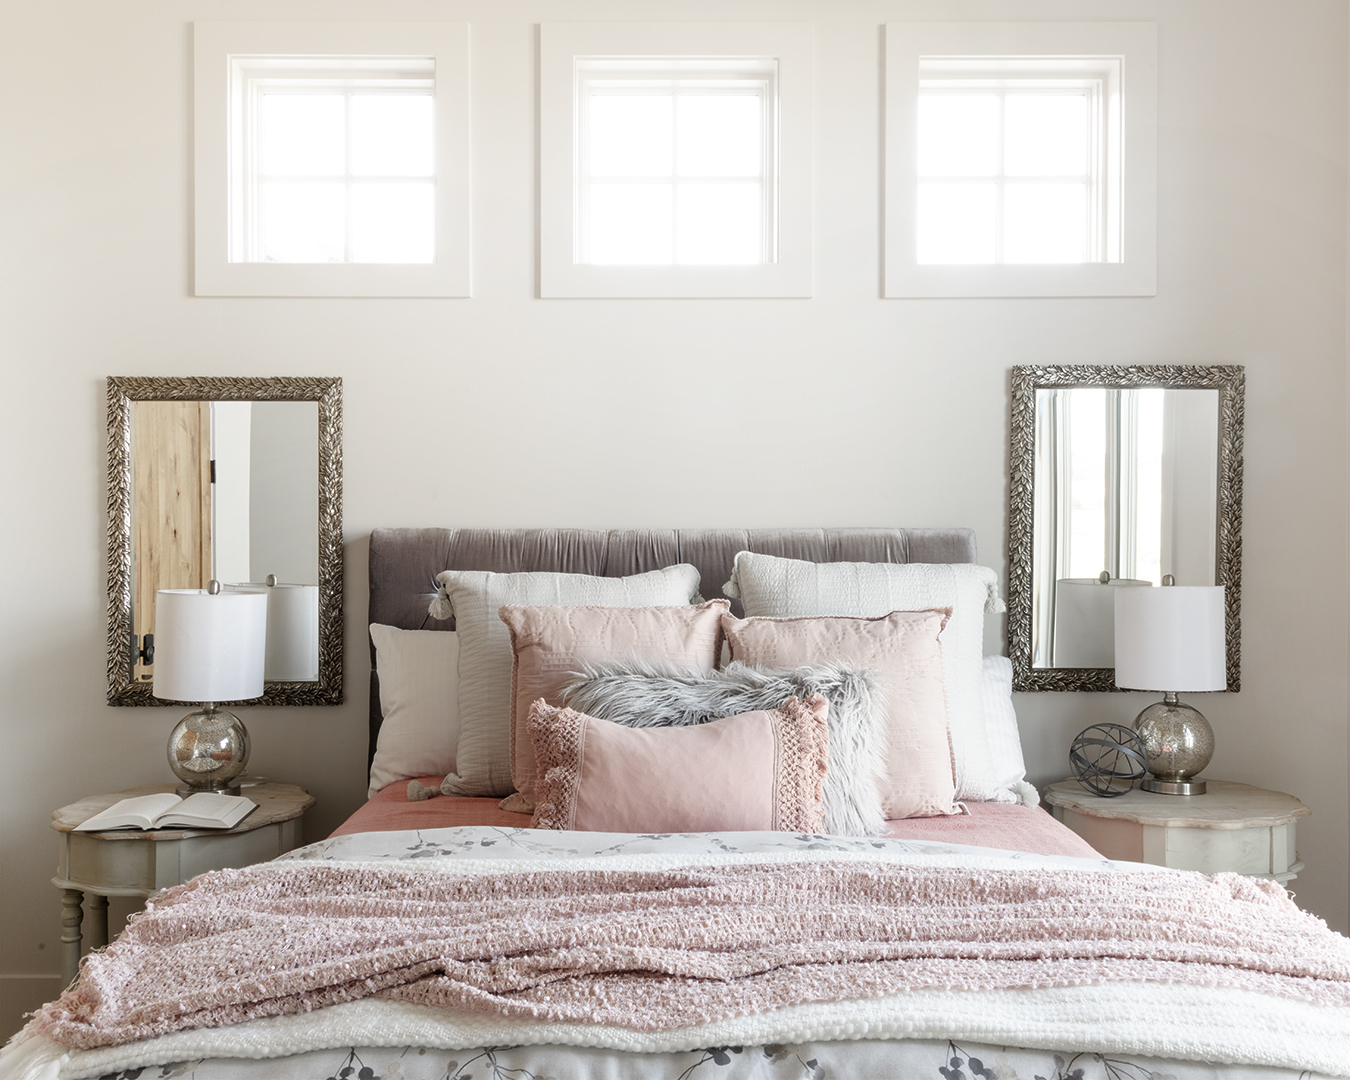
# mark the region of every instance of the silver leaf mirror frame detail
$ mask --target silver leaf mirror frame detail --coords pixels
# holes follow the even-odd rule
[[[1117,692],[1113,668],[1033,667],[1034,553],[1037,391],[1054,388],[1095,387],[1113,389],[1209,389],[1218,391],[1217,518],[1215,537],[1215,584],[1225,585],[1227,691],[1240,690],[1240,632],[1243,439],[1245,375],[1240,365],[1192,366],[1152,365],[1130,366],[1014,366],[1011,371],[1008,622],[1008,643],[1015,691],[1080,691]]]
[[[113,706],[156,706],[166,704],[152,695],[152,684],[132,679],[133,603],[133,403],[137,401],[182,401],[317,402],[318,419],[318,677],[316,681],[267,683],[263,696],[238,705],[340,705],[343,701],[342,405],[340,377],[107,377],[108,468],[108,580],[107,701]]]

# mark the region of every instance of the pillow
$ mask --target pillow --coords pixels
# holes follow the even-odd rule
[[[987,733],[995,779],[998,785],[1015,793],[1023,804],[1029,806],[1039,806],[1039,795],[1035,787],[1025,781],[1025,766],[1017,719],[1011,696],[1013,676],[1010,658],[992,654],[982,659],[982,695]]]
[[[555,573],[497,573],[481,571],[445,571],[437,575],[438,593],[429,610],[433,617],[444,619],[454,615],[460,646],[457,704],[461,728],[455,770],[447,775],[441,788],[445,794],[500,797],[512,793],[510,750],[512,652],[509,632],[497,615],[502,604],[620,605],[625,606],[688,604],[698,591],[699,573],[693,566],[683,564],[624,578]]]
[[[368,797],[394,782],[433,775],[443,775],[454,770],[459,729],[456,694],[459,641],[457,632],[405,630],[373,623],[369,628],[376,653],[382,721],[370,773]]]
[[[973,564],[814,563],[741,552],[736,557],[732,578],[723,592],[742,599],[747,616],[789,616],[834,615],[875,618],[893,611],[951,608],[951,617],[942,636],[952,752],[958,798],[1015,803],[1017,797],[997,784],[990,755],[981,698],[984,613],[1004,610],[996,592],[997,576],[991,569]]]
[[[831,835],[864,836],[884,834],[887,825],[880,798],[889,747],[886,701],[877,673],[827,665],[804,667],[777,673],[762,672],[736,662],[720,672],[683,671],[639,662],[612,662],[600,668],[590,668],[564,690],[561,702],[583,713],[632,727],[681,726],[700,724],[735,714],[774,708],[790,697],[805,699],[817,693],[828,702],[829,770],[823,782],[823,831]]]
[[[886,693],[889,743],[881,798],[883,811],[889,819],[960,813],[955,801],[943,677],[943,658],[939,637],[949,617],[946,611],[921,612],[896,612],[878,619],[837,617],[736,619],[728,614],[723,620],[733,659],[760,669],[791,669],[805,664],[834,663],[878,670]]]
[[[775,710],[749,712],[696,726],[632,729],[538,700],[530,709],[529,724],[541,770],[538,805],[532,827],[605,832],[658,833],[772,830],[817,834],[823,828],[822,789],[828,763],[827,702],[817,694],[803,703],[794,697]]]
[[[585,665],[621,656],[663,662],[695,672],[710,671],[718,661],[722,638],[720,618],[730,608],[727,600],[713,600],[694,607],[584,607],[503,605],[498,614],[507,627],[514,656],[511,681],[512,715],[510,734],[511,770],[516,792],[503,802],[502,809],[515,812],[532,812],[535,808],[536,762],[527,723],[531,703],[538,698],[552,705],[561,705],[561,691]]]

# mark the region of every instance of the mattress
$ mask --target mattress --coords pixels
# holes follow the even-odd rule
[[[889,821],[886,836],[896,839],[949,843],[1036,854],[1102,858],[1086,841],[1039,808],[1018,805],[966,802],[966,813],[950,817],[913,818]],[[382,789],[331,834],[335,837],[366,832],[382,832],[468,826],[530,827],[531,815],[500,810],[500,799],[441,796],[417,802],[407,801],[407,784],[397,783]],[[438,788],[440,777],[426,777],[419,781],[424,787]]]

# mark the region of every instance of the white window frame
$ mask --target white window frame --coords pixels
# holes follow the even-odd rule
[[[371,297],[467,297],[471,295],[471,230],[469,108],[469,40],[467,23],[315,23],[214,21],[194,23],[195,296]],[[311,264],[229,261],[245,242],[238,187],[247,180],[240,170],[231,175],[246,140],[242,134],[248,113],[238,89],[238,57],[430,58],[434,64],[435,210],[435,261],[424,264],[342,263]]]
[[[814,26],[796,23],[708,24],[544,23],[540,30],[540,295],[546,298],[585,297],[810,297],[813,285],[813,158]],[[754,265],[706,266],[611,266],[580,263],[579,204],[582,193],[577,93],[588,63],[609,58],[690,60],[707,59],[776,59],[777,127],[772,138],[777,154],[765,178],[777,181],[771,201],[777,228],[765,236],[768,261]]]
[[[884,296],[902,298],[947,297],[1091,297],[1156,295],[1157,29],[1154,23],[891,23],[886,25],[885,270]],[[920,264],[917,259],[917,122],[922,66],[936,67],[939,58],[950,58],[974,70],[984,58],[1032,58],[1053,64],[1057,58],[1119,59],[1119,78],[1112,78],[1109,63],[1101,63],[1104,92],[1110,96],[1114,84],[1117,102],[1106,101],[1107,115],[1119,111],[1121,159],[1114,163],[1110,147],[1104,154],[1102,196],[1107,201],[1104,244],[1097,256],[1117,260],[1064,264]],[[1109,204],[1115,191],[1119,209]]]

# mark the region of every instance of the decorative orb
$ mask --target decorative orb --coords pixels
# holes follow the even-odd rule
[[[170,768],[183,784],[198,790],[225,788],[245,770],[250,752],[250,739],[242,721],[234,714],[224,710],[212,709],[192,713],[183,718],[172,731],[168,742],[167,755]]]
[[[1134,789],[1148,774],[1144,744],[1138,733],[1129,727],[1117,724],[1097,724],[1084,729],[1073,741],[1069,756],[1075,777],[1081,786],[1099,796],[1108,798],[1123,795]]]

